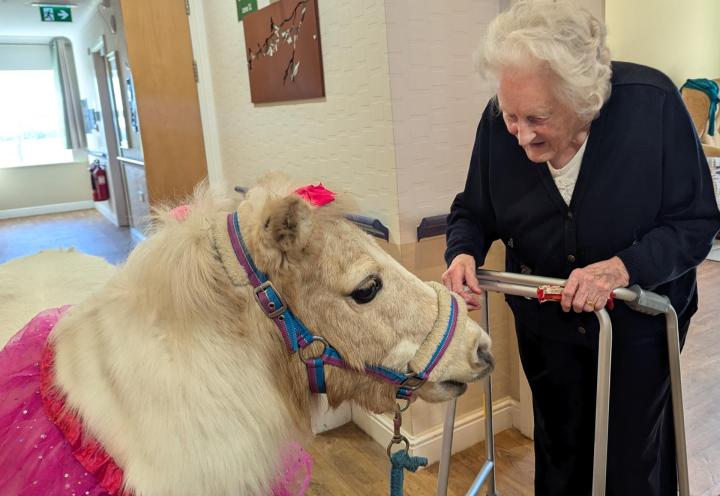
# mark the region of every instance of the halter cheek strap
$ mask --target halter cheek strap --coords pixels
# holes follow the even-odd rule
[[[227,231],[235,257],[245,273],[253,289],[256,301],[267,317],[271,319],[279,330],[287,350],[291,354],[298,352],[307,369],[308,382],[312,393],[326,393],[325,365],[354,370],[324,338],[314,335],[293,313],[267,276],[256,267],[241,233],[237,212],[227,215]],[[402,399],[410,399],[415,391],[426,382],[446,351],[453,336],[458,323],[459,307],[456,298],[443,287],[441,291],[436,283],[433,287],[438,295],[439,314],[438,319],[411,363],[411,367],[419,372],[406,373],[379,365],[366,364],[361,372],[376,379],[389,383],[397,388],[396,397]],[[322,352],[315,356],[307,356],[309,350],[308,345],[319,341],[323,346]]]

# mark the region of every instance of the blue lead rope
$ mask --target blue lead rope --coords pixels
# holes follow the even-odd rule
[[[414,456],[409,456],[408,451],[403,449],[392,454],[391,459],[392,469],[391,467],[390,490],[390,496],[403,496],[404,469],[415,473],[419,467],[427,465],[428,459],[424,457]]]

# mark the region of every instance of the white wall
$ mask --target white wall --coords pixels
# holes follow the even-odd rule
[[[0,70],[50,70],[53,66],[52,52],[49,43],[43,44],[35,40],[29,40],[34,44],[22,45],[11,44],[7,45],[2,45],[2,40],[0,40]]]
[[[212,73],[220,148],[225,178],[233,185],[250,185],[267,170],[282,169],[294,177],[321,180],[332,189],[351,193],[358,204],[359,213],[380,218],[390,229],[395,242],[398,235],[398,207],[393,138],[384,0],[318,0],[326,98],[279,104],[255,105],[251,103],[242,23],[238,23],[235,2],[203,2],[208,52],[195,57],[208,57]]]
[[[608,41],[614,59],[639,63],[652,66],[663,71],[680,87],[688,78],[715,78],[720,77],[720,4],[717,0],[686,0],[682,2],[675,0],[606,0],[606,19],[609,34]]]
[[[75,163],[7,168],[0,168],[0,216],[4,210],[15,210],[41,206],[68,203],[87,202],[86,208],[91,206],[92,199],[90,181],[87,169],[87,162],[80,161]]]
[[[485,105],[494,92],[493,84],[483,80],[476,72],[473,57],[481,35],[498,12],[498,0],[456,0],[449,2],[394,0],[385,2],[387,25],[388,50],[400,222],[400,240],[404,243],[416,241],[416,228],[423,217],[447,213],[454,197],[464,186],[477,125]]]

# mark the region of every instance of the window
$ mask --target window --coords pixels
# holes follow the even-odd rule
[[[53,70],[0,70],[0,146],[0,167],[11,167],[27,165],[73,162],[72,150],[65,148],[64,137],[62,130],[62,112]]]

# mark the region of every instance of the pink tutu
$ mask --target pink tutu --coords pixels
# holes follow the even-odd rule
[[[46,346],[47,338],[67,306],[44,311],[37,315],[0,350],[0,495],[27,496],[130,496],[123,488],[123,473],[98,442],[82,430],[82,420],[64,408],[64,396],[53,387],[53,351]],[[305,494],[310,482],[313,460],[297,443],[291,443],[283,452],[283,471],[273,483],[272,496],[300,496]]]
[[[111,494],[98,484],[96,477],[87,471],[75,458],[71,447],[60,430],[51,422],[45,412],[41,392],[41,361],[47,337],[60,317],[67,307],[46,310],[39,314],[8,342],[0,352],[0,494],[23,496],[75,496],[106,495]]]
[[[312,473],[313,459],[298,443],[292,443],[284,448],[282,456],[282,463],[283,471],[280,475],[274,482],[272,490],[272,496],[301,496],[305,494],[310,484]]]

